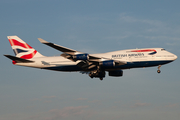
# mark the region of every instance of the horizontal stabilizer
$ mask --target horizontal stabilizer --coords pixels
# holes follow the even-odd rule
[[[6,57],[17,62],[18,63],[19,62],[23,63],[27,63],[34,62],[34,61],[29,60],[17,57],[9,55],[3,55]]]

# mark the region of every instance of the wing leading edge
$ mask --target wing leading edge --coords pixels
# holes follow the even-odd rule
[[[48,42],[46,41],[41,38],[38,38],[38,40],[42,43],[51,47],[62,52],[67,53],[65,54],[75,55],[73,54],[78,51],[71,49],[55,44],[50,42]]]

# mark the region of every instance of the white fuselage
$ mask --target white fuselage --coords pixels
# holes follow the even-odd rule
[[[148,67],[161,65],[166,64],[173,61],[177,59],[177,56],[167,51],[162,48],[146,48],[142,49],[133,49],[123,50],[105,53],[97,54],[89,54],[91,55],[99,57],[101,57],[103,62],[103,58],[108,59],[109,59],[126,62],[125,63],[127,64],[104,69],[108,70],[121,69],[125,69],[143,67]],[[31,67],[46,69],[52,70],[63,71],[81,71],[83,70],[76,65],[81,61],[75,61],[77,62],[72,61],[61,56],[57,56],[49,57],[43,56],[45,57],[38,57],[30,59],[31,60],[36,61],[32,63],[16,63],[16,65],[26,66]],[[145,49],[146,50],[155,50],[151,52],[146,51],[142,51]]]

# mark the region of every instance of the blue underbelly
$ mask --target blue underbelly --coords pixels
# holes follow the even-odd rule
[[[149,67],[161,65],[166,64],[171,62],[173,61],[142,61],[144,62],[140,61],[142,62],[127,62],[127,64],[119,66],[111,67],[103,67],[101,68],[105,70],[108,69],[113,69],[111,70],[116,69],[125,69],[136,68],[145,67]],[[65,65],[67,66],[62,66],[50,67],[42,68],[45,69],[59,71],[68,71],[66,72],[75,71],[82,71],[84,70],[76,65]]]
[[[150,67],[154,66],[163,65],[171,62],[173,61],[142,61],[144,62],[140,61],[142,62],[127,62],[127,64],[119,66],[116,66],[117,68],[122,69],[134,68],[145,67]]]

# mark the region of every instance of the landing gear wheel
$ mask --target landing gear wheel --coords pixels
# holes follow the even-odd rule
[[[90,72],[89,77],[92,78],[93,78],[92,74]]]
[[[103,78],[100,78],[100,80],[103,80]]]
[[[157,70],[157,73],[161,73],[161,71],[159,70]]]

